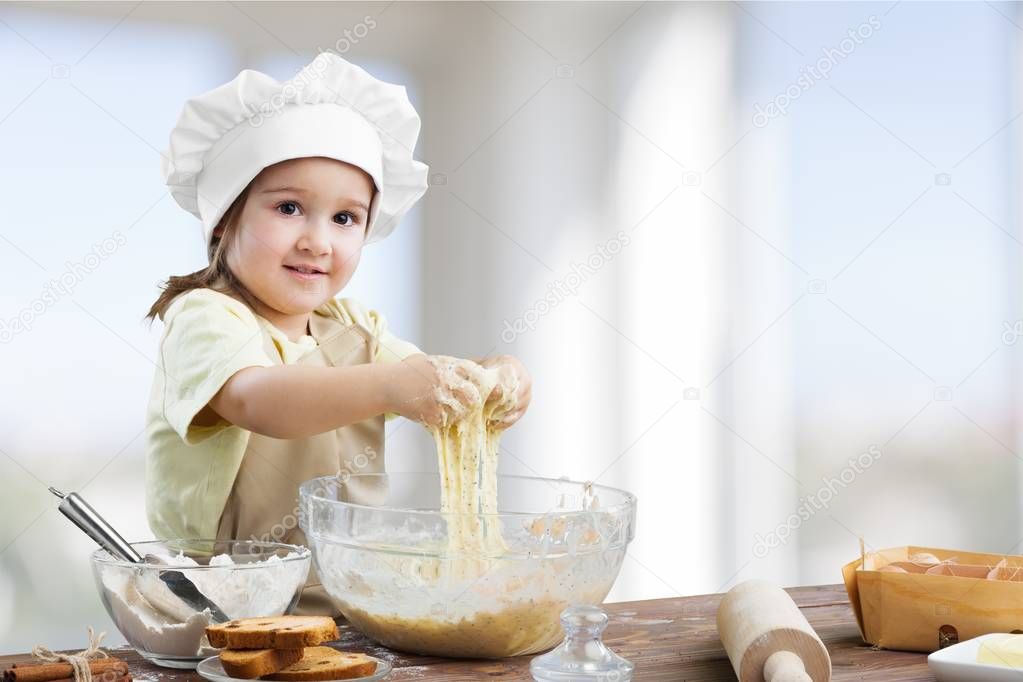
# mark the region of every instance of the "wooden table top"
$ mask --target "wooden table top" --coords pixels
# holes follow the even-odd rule
[[[603,639],[614,651],[636,664],[634,681],[700,682],[736,679],[716,633],[715,616],[722,594],[618,603],[604,605],[611,621]],[[831,656],[834,681],[924,682],[936,680],[927,667],[925,654],[875,650],[862,642],[843,585],[792,588],[788,591],[826,644]],[[428,679],[440,682],[474,682],[484,679],[529,681],[529,656],[491,661],[454,660],[399,654],[375,644],[342,622],[340,644],[345,650],[359,651],[390,660],[395,668],[387,682]],[[194,671],[182,671],[154,666],[144,661],[130,648],[108,650],[111,654],[128,661],[134,679],[138,682],[204,682]],[[0,668],[6,668],[15,662],[31,659],[28,654],[0,655]]]

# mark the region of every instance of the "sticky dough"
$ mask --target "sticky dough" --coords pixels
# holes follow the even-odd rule
[[[565,520],[533,517],[516,518],[503,528],[492,514],[497,512],[497,469],[500,420],[516,409],[517,377],[513,367],[483,368],[463,360],[441,357],[432,361],[449,388],[437,396],[447,417],[441,426],[427,426],[435,441],[440,473],[441,512],[447,513],[447,537],[413,523],[385,530],[403,534],[405,544],[395,541],[394,552],[360,551],[341,546],[327,547],[318,559],[325,586],[340,601],[345,617],[359,630],[390,648],[433,656],[499,658],[533,653],[553,647],[562,637],[558,616],[569,603],[602,603],[624,557],[624,547],[602,552],[587,551],[547,552],[542,538],[551,532],[566,533]],[[595,510],[600,506],[591,488],[585,489],[583,509]],[[590,527],[580,542],[593,545],[602,538]]]
[[[496,424],[515,407],[518,378],[512,367],[505,365],[488,368],[473,363],[444,356],[432,356],[431,361],[442,377],[441,387],[451,387],[469,400],[459,401],[449,388],[438,388],[437,400],[446,408],[446,420],[441,426],[429,427],[436,445],[441,484],[441,513],[452,513],[448,524],[448,551],[453,558],[465,557],[454,566],[461,572],[471,571],[476,558],[499,556],[507,551],[497,519],[478,516],[498,513],[497,494],[497,470],[499,443],[502,429]],[[488,404],[487,399],[493,392],[495,398]],[[461,377],[467,373],[472,381]]]

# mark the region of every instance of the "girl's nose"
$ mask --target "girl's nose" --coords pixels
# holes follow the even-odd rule
[[[329,221],[317,219],[307,221],[306,228],[301,235],[296,246],[301,250],[310,252],[315,255],[322,255],[329,254],[331,249],[330,238],[330,228]]]

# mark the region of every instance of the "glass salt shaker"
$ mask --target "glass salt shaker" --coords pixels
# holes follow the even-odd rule
[[[628,682],[632,679],[634,665],[605,646],[600,638],[608,623],[608,615],[599,606],[571,606],[563,611],[559,619],[567,636],[560,645],[546,654],[534,658],[530,664],[530,671],[534,679],[539,682]]]

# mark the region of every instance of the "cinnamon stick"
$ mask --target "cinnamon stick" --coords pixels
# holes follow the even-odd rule
[[[93,682],[132,682],[133,678],[130,673],[124,673],[110,674],[114,671],[107,671],[98,676],[93,676]],[[75,682],[74,678],[61,678],[63,679],[54,680],[48,682]]]
[[[93,682],[132,682],[133,678],[130,673],[118,673],[114,674],[112,670],[93,677]],[[56,680],[48,681],[50,682],[75,682],[74,678],[63,678]]]
[[[124,660],[114,656],[108,656],[106,657],[89,659],[90,669],[94,669],[98,667],[102,670],[108,667],[119,667],[119,664],[128,665]],[[11,667],[16,668],[35,668],[52,665],[57,665],[66,666],[70,669],[70,664],[65,662],[51,663],[43,661],[33,660],[14,662]]]
[[[64,679],[73,679],[74,674],[72,666],[68,663],[16,663],[9,669],[3,671],[3,682],[51,682]],[[126,661],[113,657],[89,660],[89,667],[93,677],[100,677],[103,673],[112,671],[119,675],[124,675],[128,673],[128,667]]]

